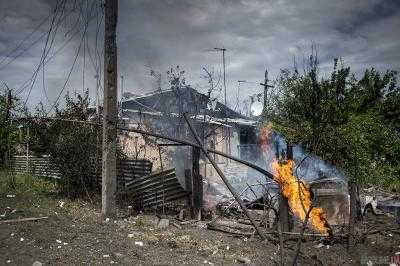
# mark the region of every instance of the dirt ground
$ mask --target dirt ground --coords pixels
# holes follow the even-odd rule
[[[279,261],[279,246],[268,242],[263,242],[257,237],[235,237],[225,233],[207,230],[205,222],[195,222],[177,227],[172,225],[162,230],[157,228],[158,217],[148,214],[140,214],[106,222],[101,221],[99,204],[92,204],[85,201],[71,201],[49,194],[31,191],[9,195],[5,193],[0,194],[0,265],[32,265],[36,260],[46,265],[118,264],[129,265],[240,265],[244,259],[254,265],[277,265]],[[364,242],[349,250],[345,244],[332,242],[323,244],[321,239],[309,240],[303,244],[299,265],[360,265],[361,263],[385,261],[384,265],[400,251],[400,235],[398,231],[380,232],[367,236]],[[368,226],[372,229],[387,228],[395,226],[393,218],[384,215],[379,217],[371,215],[367,217],[362,226]],[[1,223],[5,219],[47,216],[50,218],[36,221],[13,223]],[[286,241],[285,265],[291,264],[295,241]],[[171,223],[175,219],[170,217]],[[100,202],[98,198],[94,202]]]

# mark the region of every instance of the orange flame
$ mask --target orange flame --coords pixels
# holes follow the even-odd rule
[[[275,160],[272,164],[272,168],[275,172],[274,180],[280,184],[281,192],[284,197],[287,198],[289,206],[292,212],[302,221],[306,220],[306,216],[310,209],[311,205],[311,198],[309,186],[302,181],[297,179],[292,173],[293,165],[294,164],[292,160],[288,160],[286,163],[282,164]],[[315,229],[321,233],[326,235],[330,234],[330,228],[328,223],[324,212],[322,208],[313,207],[309,214],[309,221]]]

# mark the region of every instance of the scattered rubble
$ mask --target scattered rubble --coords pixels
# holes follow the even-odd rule
[[[237,257],[236,260],[241,263],[246,264],[251,264],[251,260],[249,258],[243,257]]]
[[[164,229],[168,227],[169,227],[170,222],[169,219],[168,219],[163,218],[159,220],[157,226],[158,229]]]
[[[65,203],[64,201],[59,201],[59,205],[57,205],[61,208],[63,208]]]
[[[143,242],[141,241],[135,241],[135,243],[134,241],[135,245],[141,246],[142,247],[143,246]]]

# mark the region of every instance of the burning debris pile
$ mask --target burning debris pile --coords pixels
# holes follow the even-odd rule
[[[293,160],[288,160],[287,162],[281,163],[274,161],[272,165],[275,173],[274,180],[279,183],[281,193],[288,201],[289,206],[292,212],[302,221],[309,219],[313,227],[321,233],[328,235],[332,234],[323,209],[319,208],[313,207],[311,201],[311,195],[309,186],[297,178],[293,174]]]
[[[345,178],[338,173],[336,169],[320,159],[306,154],[297,147],[293,150],[293,160],[287,155],[286,142],[268,127],[263,127],[258,134],[258,142],[253,149],[250,157],[246,159],[274,174],[272,180],[266,180],[264,175],[250,169],[245,173],[234,169],[231,175],[229,169],[224,169],[231,179],[240,181],[234,185],[248,208],[254,211],[263,211],[260,225],[268,224],[267,228],[274,228],[278,220],[279,194],[287,201],[290,213],[300,221],[304,223],[322,235],[332,236],[332,226],[346,223],[348,215],[348,199]],[[236,216],[241,213],[239,206],[227,194],[227,197],[220,197],[221,201],[214,203],[222,214],[228,217]],[[228,164],[228,168],[236,167]],[[211,193],[210,189],[205,191]],[[217,200],[216,196],[211,198]],[[303,160],[306,156],[307,160]]]

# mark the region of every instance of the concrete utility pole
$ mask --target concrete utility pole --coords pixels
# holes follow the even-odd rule
[[[118,0],[105,0],[105,25],[104,48],[104,90],[103,117],[102,168],[102,217],[104,218],[111,217],[109,218],[115,217],[116,211],[116,185],[117,181],[116,172],[116,158],[117,136],[117,85],[118,81],[117,70],[117,55],[116,32],[118,9]]]

